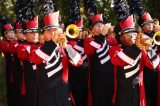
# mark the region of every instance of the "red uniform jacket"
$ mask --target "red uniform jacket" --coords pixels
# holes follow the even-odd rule
[[[117,80],[122,84],[127,85],[132,84],[132,82],[138,75],[139,77],[139,81],[136,83],[139,83],[140,97],[140,106],[146,106],[145,100],[145,96],[143,82],[143,67],[146,66],[149,68],[156,68],[158,66],[159,62],[159,58],[156,53],[152,50],[148,51],[150,52],[140,51],[136,46],[136,45],[129,46],[127,47],[123,47],[119,45],[115,46],[114,46],[109,50],[110,58],[111,56],[111,61],[114,65],[117,70],[115,73],[118,73],[114,75],[117,76]],[[115,102],[116,93],[116,89],[115,88],[115,92],[113,101]]]
[[[104,82],[102,80],[98,80],[96,79],[100,79],[95,77],[99,76],[99,71],[102,71],[104,75],[108,75],[111,76],[110,79],[107,79],[107,76],[104,78],[100,75],[103,80],[105,79],[106,80],[110,80],[108,81],[112,82],[112,78],[111,78],[113,74],[113,66],[110,61],[110,57],[108,53],[109,48],[113,45],[117,45],[117,42],[115,38],[110,36],[104,37],[106,36],[100,35],[99,36],[95,36],[91,38],[86,39],[84,43],[84,51],[87,56],[88,56],[89,60],[89,77],[91,77],[91,80],[89,80],[88,85],[89,91],[87,92],[91,93],[90,90],[90,89],[92,85],[95,81],[93,80],[97,80],[95,84],[93,84],[94,86],[97,82],[98,83]],[[91,94],[87,94],[89,95],[89,99],[88,106],[91,106],[92,99]],[[111,87],[110,89],[114,88],[111,86],[113,85],[105,85],[107,84],[106,82],[104,86],[109,88],[109,86]],[[109,92],[111,93],[110,90]],[[93,76],[90,76],[91,75]]]
[[[6,53],[4,52],[9,52],[9,42],[7,41],[0,41],[0,51]]]
[[[42,45],[40,44],[31,44],[27,42],[24,43],[18,44],[15,49],[16,49],[16,52],[18,57],[21,61],[22,67],[22,85],[21,94],[24,95],[26,94],[26,86],[24,74],[24,70],[36,70],[36,67],[33,67],[35,69],[32,69],[32,65],[31,63],[29,66],[24,66],[24,61],[29,61],[29,57],[31,49],[32,50],[37,49]],[[28,67],[28,69],[24,69],[24,67]]]
[[[35,49],[30,51],[29,60],[34,63],[37,64],[41,64],[42,62],[46,63],[47,66],[45,67],[53,67],[53,66],[58,64],[58,61],[62,61],[58,59],[63,55],[62,62],[62,67],[60,66],[61,62],[56,69],[58,68],[60,69],[55,71],[57,72],[52,71],[47,73],[48,75],[48,77],[50,77],[60,70],[61,69],[63,68],[63,72],[67,74],[64,75],[64,73],[62,76],[65,83],[68,79],[68,61],[72,64],[77,65],[75,66],[79,66],[81,65],[83,61],[79,53],[74,50],[70,45],[67,45],[66,49],[63,49],[56,45],[53,41],[48,41],[50,42],[45,42],[43,46],[42,45],[39,49]],[[65,51],[67,52],[64,52]]]

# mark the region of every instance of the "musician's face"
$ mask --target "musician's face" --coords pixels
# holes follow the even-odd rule
[[[136,41],[137,33],[133,32],[128,32],[130,33],[123,33],[125,34],[121,35],[120,40],[121,40],[123,44],[128,45],[128,46],[134,44]]]
[[[54,36],[54,34],[57,29],[58,28],[53,28],[49,29],[46,29],[43,34],[44,38],[45,41],[49,41],[52,40],[52,36]]]
[[[8,31],[5,35],[6,39],[10,41],[16,40],[16,38],[13,30]]]
[[[92,33],[95,35],[97,35],[101,34],[102,30],[104,26],[104,24],[102,23],[98,23],[94,25],[92,29]]]
[[[54,40],[55,42],[58,37],[60,32],[61,34],[63,32],[62,29],[58,28],[52,28],[50,29],[45,30],[43,36],[44,36],[44,40],[47,41]]]
[[[38,41],[38,33],[36,32],[28,32],[30,33],[26,33],[25,36],[28,42],[35,43],[39,42]]]
[[[142,28],[144,32],[148,33],[152,31],[153,31],[153,23],[147,23],[149,24],[145,24]]]
[[[26,39],[23,33],[21,32],[16,32],[15,35],[18,40],[25,40]]]

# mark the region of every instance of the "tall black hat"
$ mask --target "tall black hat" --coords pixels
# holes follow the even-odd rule
[[[4,35],[9,31],[13,30],[13,28],[10,20],[2,15],[0,15],[0,20],[1,32],[2,36],[6,36]]]
[[[15,31],[18,32],[23,32],[22,24],[24,21],[24,7],[25,5],[23,0],[17,0],[15,6],[16,20],[15,27]]]
[[[41,0],[41,6],[43,13],[43,19],[44,25],[43,30],[53,28],[58,28],[59,26],[59,11],[56,12],[55,7],[55,3],[51,0]]]
[[[117,21],[117,25],[116,23],[115,30],[116,34],[121,35],[121,34],[133,31],[133,32],[136,31],[135,27],[135,23],[133,17],[133,16],[129,9],[129,6],[126,0],[115,0],[114,4],[114,8],[113,8],[115,12],[116,12],[118,16]]]
[[[24,15],[24,19],[26,23],[26,27],[25,32],[38,32],[38,16],[36,16],[35,11],[35,0],[25,0],[24,3],[25,1],[24,13],[25,11]]]
[[[78,25],[76,26],[80,28],[78,29],[82,29],[83,25],[83,21],[80,14],[80,7],[79,0],[70,0],[69,5],[69,13],[68,11],[69,15],[69,24],[73,24]]]
[[[151,23],[153,23],[153,20],[149,13],[146,11],[144,4],[142,0],[131,0],[129,1],[130,7],[130,11],[133,13],[137,13],[139,17],[138,23],[141,27],[146,24]]]
[[[103,19],[103,15],[98,13],[97,2],[96,0],[85,0],[84,4],[85,2],[85,6],[88,11],[87,11],[90,17],[90,23],[89,23],[92,28],[96,23],[104,23]]]

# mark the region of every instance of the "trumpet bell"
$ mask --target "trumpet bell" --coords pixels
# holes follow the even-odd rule
[[[159,31],[155,33],[153,37],[153,41],[158,45],[160,45],[160,31]]]
[[[79,33],[79,28],[74,24],[70,24],[66,29],[66,35],[70,38],[74,38],[78,37]]]

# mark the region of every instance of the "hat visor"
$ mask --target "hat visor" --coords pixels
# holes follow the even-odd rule
[[[121,30],[121,34],[132,32],[138,33],[138,31],[134,28],[128,28],[126,29],[122,31]]]
[[[13,31],[15,29],[8,29],[3,33],[5,34],[9,32],[9,31]]]
[[[153,20],[147,20],[149,21],[145,21],[142,25],[143,26],[150,23],[153,23]]]
[[[31,33],[36,32],[34,33],[38,32],[38,29],[28,29],[23,32],[27,33]]]
[[[53,28],[59,28],[59,26],[49,25],[51,26],[45,26],[44,25],[43,30],[45,30]]]
[[[16,29],[15,32],[17,32],[22,33],[23,31],[23,29]]]
[[[103,23],[104,25],[104,21],[100,20],[98,21],[94,21],[96,22],[92,23],[92,28],[95,24],[99,23]]]

